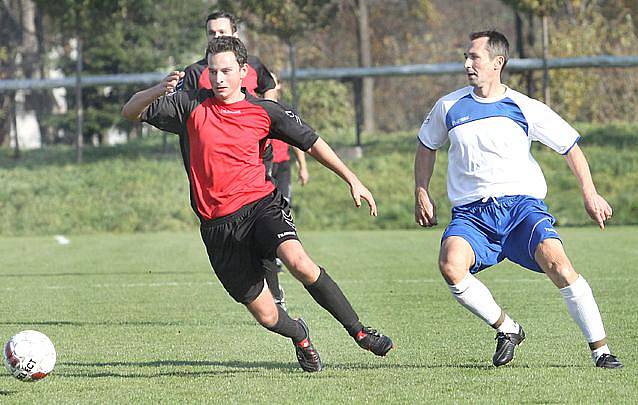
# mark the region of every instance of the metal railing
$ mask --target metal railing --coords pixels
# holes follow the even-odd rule
[[[297,69],[296,74],[296,80],[309,80],[354,79],[366,77],[394,76],[435,75],[455,74],[464,72],[463,64],[459,62],[452,63],[428,64],[419,64],[395,66],[383,66],[364,68],[358,67],[336,68],[313,68]],[[597,56],[547,59],[547,69],[624,67],[638,67],[638,55],[630,56],[620,56],[601,55]],[[82,75],[81,87],[99,86],[109,86],[129,84],[148,84],[160,81],[166,75],[165,71],[148,73],[113,74],[105,75]],[[23,89],[62,88],[71,88],[76,86],[76,77],[69,77],[50,79],[16,79],[0,80],[0,91],[9,91]],[[511,72],[519,72],[533,70],[543,70],[545,66],[543,59],[510,59],[506,69]],[[286,80],[290,79],[290,71],[285,70],[280,73],[281,79]]]

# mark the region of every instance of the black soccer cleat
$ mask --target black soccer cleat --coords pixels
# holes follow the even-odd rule
[[[493,356],[493,364],[497,367],[507,364],[513,360],[516,347],[524,341],[525,335],[523,328],[519,325],[519,333],[508,333],[498,332],[496,336],[497,343],[496,350]]]
[[[369,351],[378,356],[384,356],[395,346],[389,337],[382,334],[375,330],[368,327],[365,327],[357,333],[354,338],[357,343],[360,347]]]
[[[322,370],[323,366],[319,354],[311,343],[309,333],[308,326],[302,318],[297,319],[297,321],[303,327],[306,337],[301,341],[297,343],[293,343],[295,347],[297,359],[302,369],[307,372],[317,372]]]
[[[617,359],[617,357],[611,354],[603,354],[596,360],[596,367],[610,369],[618,369],[624,367],[622,363]]]

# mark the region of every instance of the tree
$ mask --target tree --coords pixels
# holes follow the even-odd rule
[[[0,32],[4,39],[3,44],[0,48],[0,64],[5,74],[0,74],[0,78],[40,78],[42,63],[39,53],[38,22],[38,15],[35,3],[31,0],[18,0],[10,2],[5,1],[0,4],[0,19],[3,23]],[[22,113],[29,113],[33,120],[39,107],[43,104],[38,102],[44,98],[39,92],[33,93],[27,90],[19,90],[2,96],[2,112],[0,116],[3,120],[0,137],[0,145],[6,139],[12,128],[16,131],[14,140],[15,156],[20,157],[20,140],[18,136],[16,115]],[[39,137],[32,142],[40,142]],[[40,133],[37,127],[34,133]]]
[[[34,0],[50,22],[51,43],[63,53],[56,64],[68,77],[76,74],[80,61],[83,74],[109,74],[142,72],[174,69],[177,62],[180,66],[190,63],[203,49],[203,30],[187,29],[200,24],[207,9],[205,0],[187,2],[171,0],[156,1],[152,0],[124,0],[112,1],[90,0]],[[100,143],[106,131],[114,127],[130,131],[133,127],[119,118],[121,106],[138,86],[115,86],[105,88],[87,87],[76,93],[66,95],[70,109],[83,104],[83,122],[69,115],[55,118],[55,125],[71,131],[81,131],[82,135],[74,140],[79,147],[83,141]],[[78,50],[82,50],[80,59]]]
[[[310,34],[315,29],[329,23],[334,17],[338,9],[338,3],[334,0],[241,0],[237,1],[229,0],[222,0],[217,3],[222,9],[231,11],[246,22],[250,28],[268,34],[274,35],[287,45],[289,50],[289,58],[291,73],[291,89],[293,96],[292,104],[295,108],[298,104],[298,98],[296,86],[297,48],[298,41]]]
[[[543,84],[544,100],[547,105],[551,105],[551,100],[549,82],[549,71],[547,67],[547,60],[549,57],[549,39],[548,18],[557,11],[562,1],[560,0],[502,0],[503,2],[512,6],[515,10],[519,11],[530,12],[538,16],[542,19],[542,43],[544,67],[543,72]]]

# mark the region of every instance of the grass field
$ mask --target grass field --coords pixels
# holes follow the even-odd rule
[[[440,231],[302,232],[304,243],[315,260],[325,266],[349,297],[364,322],[393,337],[398,347],[388,358],[378,358],[358,348],[342,328],[286,273],[282,277],[292,315],[304,315],[326,367],[322,373],[306,374],[298,368],[290,342],[259,327],[242,307],[231,300],[212,275],[197,232],[155,234],[70,236],[71,245],[60,245],[51,237],[0,238],[0,271],[2,302],[0,309],[0,338],[4,341],[22,329],[37,329],[49,335],[57,348],[58,364],[50,377],[36,384],[21,383],[6,373],[0,373],[0,404],[52,403],[398,403],[449,402],[617,403],[638,401],[637,377],[638,297],[634,290],[638,260],[638,227],[611,227],[603,233],[594,228],[562,228],[560,232],[576,268],[586,276],[597,297],[610,339],[610,346],[627,366],[622,370],[601,370],[593,367],[582,335],[569,316],[559,293],[545,277],[504,263],[480,275],[504,308],[525,326],[528,337],[511,365],[497,369],[491,366],[495,333],[452,300],[435,266]]]

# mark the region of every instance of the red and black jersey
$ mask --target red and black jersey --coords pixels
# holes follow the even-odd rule
[[[244,100],[231,104],[223,104],[214,98],[212,90],[201,89],[194,91],[180,91],[161,97],[152,103],[141,115],[142,120],[162,130],[180,135],[180,146],[190,185],[191,205],[201,221],[229,215],[245,205],[263,198],[274,190],[274,185],[266,176],[266,170],[261,159],[262,148],[268,138],[278,139],[306,151],[317,141],[318,135],[292,111],[271,100],[261,99],[248,94]]]
[[[248,61],[248,73],[242,82],[242,87],[244,87],[253,95],[263,95],[266,91],[276,88],[276,83],[271,73],[258,57],[249,54]],[[210,80],[207,58],[204,58],[185,68],[184,70],[185,74],[182,80],[177,84],[177,90],[184,90],[186,91],[200,89],[213,89]]]

